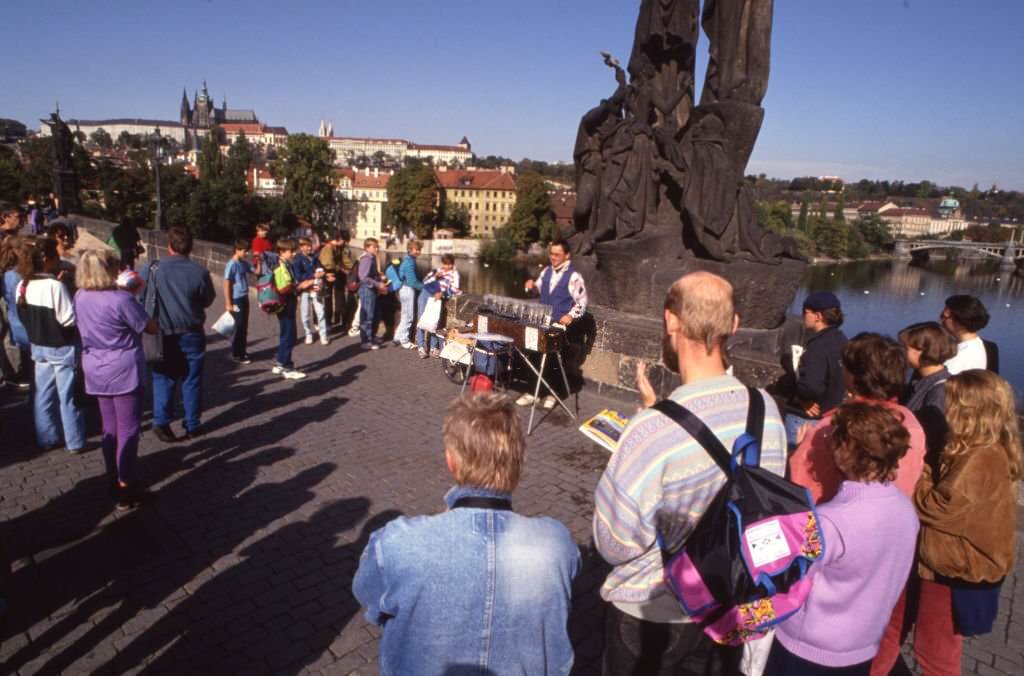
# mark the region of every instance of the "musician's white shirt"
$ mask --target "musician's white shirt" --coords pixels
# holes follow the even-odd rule
[[[573,306],[568,313],[573,320],[579,319],[585,314],[588,302],[587,294],[583,277],[578,271],[574,270],[570,277],[568,290],[574,302]],[[560,281],[571,261],[566,261],[560,266],[553,270],[549,278],[547,291],[551,293]],[[539,291],[544,275],[552,266],[548,265],[535,280]],[[555,317],[555,321],[561,318]]]

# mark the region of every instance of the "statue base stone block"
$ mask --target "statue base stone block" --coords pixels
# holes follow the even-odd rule
[[[744,329],[772,330],[782,326],[806,268],[806,262],[785,258],[774,264],[739,259],[723,262],[696,258],[682,247],[677,235],[646,232],[636,238],[597,243],[592,255],[573,257],[573,265],[585,278],[590,302],[620,311],[648,317],[661,318],[665,294],[670,285],[682,275],[698,271],[708,271],[727,279],[734,287],[736,308]]]

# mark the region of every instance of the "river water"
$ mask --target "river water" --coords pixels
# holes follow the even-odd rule
[[[990,325],[981,333],[999,345],[1001,374],[1015,386],[1019,397],[1024,388],[1024,350],[1017,349],[1024,339],[1024,279],[1010,271],[999,269],[998,262],[934,260],[922,264],[893,261],[873,261],[809,266],[791,308],[792,314],[799,314],[803,298],[812,290],[831,290],[840,299],[846,319],[843,329],[850,337],[861,331],[875,331],[893,336],[903,327],[918,321],[938,320],[946,297],[956,294],[971,294],[982,300],[991,315]],[[490,293],[522,297],[522,285],[526,278],[538,274],[540,266],[521,264],[484,264],[475,260],[458,259],[456,266],[460,273],[464,291],[478,294]]]

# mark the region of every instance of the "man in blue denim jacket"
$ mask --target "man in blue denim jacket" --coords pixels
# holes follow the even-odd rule
[[[382,675],[433,676],[452,673],[523,674],[568,674],[574,661],[567,629],[572,580],[580,568],[580,554],[568,530],[554,518],[521,516],[511,511],[510,494],[518,485],[526,444],[512,403],[500,395],[483,392],[453,401],[444,424],[445,457],[457,485],[446,494],[447,511],[436,516],[400,517],[371,535],[353,583],[353,593],[366,610],[368,622],[384,627],[379,649]]]

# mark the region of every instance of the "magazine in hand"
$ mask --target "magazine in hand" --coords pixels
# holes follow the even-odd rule
[[[579,428],[583,434],[603,447],[610,452],[614,452],[617,448],[620,437],[629,419],[618,412],[610,409],[605,409],[584,422]]]

